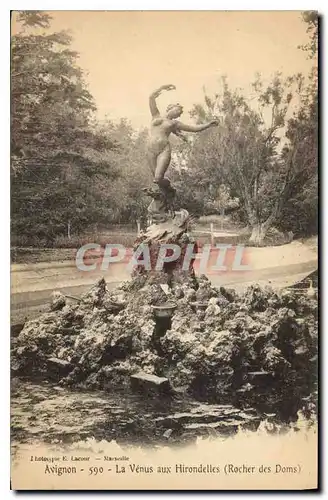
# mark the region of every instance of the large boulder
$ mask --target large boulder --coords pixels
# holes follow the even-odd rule
[[[164,377],[159,377],[155,375],[143,372],[139,372],[130,376],[131,386],[135,391],[141,392],[144,394],[149,395],[153,394],[157,395],[170,394],[172,390],[168,379]]]
[[[75,304],[67,304],[26,323],[12,347],[12,370],[17,374],[34,374],[48,376],[55,370],[62,384],[74,385],[81,384],[90,388],[130,387],[130,377],[140,372],[147,373],[146,380],[158,377],[169,380],[173,387],[201,399],[219,402],[233,398],[249,398],[263,397],[263,391],[272,389],[267,398],[303,398],[308,396],[315,383],[317,366],[317,302],[291,290],[278,293],[267,287],[251,286],[241,295],[225,289],[213,287],[205,276],[192,282],[175,282],[163,287],[163,283],[152,283],[140,273],[129,282],[109,291],[104,280],[100,280]],[[158,347],[154,345],[153,338],[156,322],[152,306],[174,301],[176,308],[169,328],[158,340]]]

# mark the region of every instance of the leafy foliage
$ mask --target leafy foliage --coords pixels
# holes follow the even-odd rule
[[[308,84],[300,90],[300,107],[298,111],[288,123],[288,128],[286,134],[292,146],[297,142],[298,146],[294,161],[298,168],[294,172],[288,199],[283,209],[280,224],[282,228],[291,230],[298,235],[316,234],[318,230],[318,136],[319,132],[318,127],[319,123],[318,112],[318,70],[317,66],[318,44],[318,13],[313,11],[303,12],[303,19],[307,26],[307,31],[310,36],[310,43],[302,47],[314,64],[311,71]]]
[[[258,109],[254,108],[238,90],[230,90],[226,79],[222,79],[222,91],[213,97],[205,96],[205,103],[194,107],[192,114],[199,121],[216,118],[219,122],[219,127],[207,131],[195,139],[189,160],[189,167],[193,171],[194,183],[207,193],[204,204],[213,203],[213,192],[217,191],[222,184],[227,185],[231,191],[231,196],[239,199],[243,215],[251,227],[270,226],[273,212],[275,218],[279,208],[277,204],[281,196],[271,196],[271,203],[268,204],[268,180],[275,176],[275,185],[282,193],[286,188],[287,171],[290,167],[282,161],[279,151],[281,129],[285,126],[285,120],[292,97],[291,88],[294,82],[290,79],[283,81],[281,75],[277,74],[265,89],[259,77],[253,84]],[[269,123],[265,116],[270,116]]]
[[[78,54],[70,49],[71,37],[67,32],[52,33],[49,24],[51,16],[37,11],[18,13],[21,30],[12,37],[12,95],[11,154],[12,228],[13,234],[32,234],[52,241],[57,235],[66,234],[68,223],[75,234],[96,223],[106,224],[138,214],[144,208],[137,193],[146,176],[138,176],[138,164],[142,163],[141,152],[144,146],[145,132],[136,136],[126,122],[98,124],[94,118],[95,104],[83,78],[83,74],[77,63]]]

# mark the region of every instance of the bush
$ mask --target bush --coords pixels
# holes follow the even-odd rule
[[[125,232],[117,232],[114,230],[109,232],[97,232],[80,235],[73,235],[69,238],[63,235],[57,236],[52,239],[39,238],[38,236],[32,235],[12,235],[11,240],[11,247],[17,247],[24,248],[28,247],[39,248],[69,248],[76,249],[88,243],[100,244],[103,248],[108,244],[120,244],[128,248],[132,247],[137,236],[137,231]]]
[[[221,225],[222,221],[222,216],[215,214],[211,214],[213,215],[208,215],[202,216],[198,218],[198,223],[203,225],[207,225],[212,223],[217,225]]]

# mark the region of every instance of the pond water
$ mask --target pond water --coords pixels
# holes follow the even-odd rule
[[[257,430],[262,421],[271,422],[271,426],[277,424],[277,414],[260,411],[253,408],[240,408],[227,404],[208,404],[182,397],[170,398],[151,398],[132,393],[73,390],[61,387],[47,381],[36,381],[14,378],[11,387],[11,438],[13,446],[23,443],[29,444],[50,443],[69,444],[91,438],[97,441],[104,440],[108,441],[115,440],[118,444],[140,445],[152,447],[170,442],[170,446],[192,443],[200,436],[230,436],[241,430]]]

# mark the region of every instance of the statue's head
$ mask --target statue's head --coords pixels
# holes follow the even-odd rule
[[[168,105],[167,110],[167,117],[171,119],[174,119],[180,117],[183,112],[183,107],[178,103],[174,104],[172,104]]]

